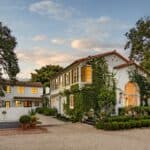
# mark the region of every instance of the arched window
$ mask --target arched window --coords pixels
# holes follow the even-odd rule
[[[125,106],[137,106],[138,105],[139,97],[139,90],[138,85],[134,82],[128,82],[125,86],[124,98],[125,100]]]

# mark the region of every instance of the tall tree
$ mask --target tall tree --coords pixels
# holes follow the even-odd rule
[[[143,67],[149,71],[150,71],[150,16],[147,17],[139,19],[136,23],[136,27],[133,28],[128,32],[124,35],[126,36],[128,40],[125,46],[125,50],[126,49],[130,48],[131,50],[130,56],[128,57],[132,60],[135,60],[139,62]]]
[[[14,51],[14,47],[15,48],[17,44],[16,39],[13,35],[12,37],[11,30],[6,26],[4,26],[0,21],[0,93],[2,94],[3,89],[2,86],[1,82],[2,80],[2,70],[6,72],[8,76],[11,80],[14,80],[16,76],[19,71],[18,60]]]
[[[63,68],[58,65],[46,65],[46,66],[39,68],[41,69],[37,69],[36,68],[35,73],[31,73],[31,81],[37,82],[41,82],[43,85],[43,86],[47,87],[45,86],[49,86],[50,82],[50,77],[54,76],[54,75],[63,69]]]

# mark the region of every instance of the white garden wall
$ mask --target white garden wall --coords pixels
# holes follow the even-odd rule
[[[14,121],[18,121],[20,117],[21,116],[25,114],[28,114],[31,109],[35,109],[37,107],[24,108],[26,107],[13,107],[9,108],[0,108],[0,122]],[[4,111],[8,112],[5,114],[5,115],[1,113]]]

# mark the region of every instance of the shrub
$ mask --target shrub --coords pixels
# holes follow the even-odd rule
[[[37,108],[36,111],[37,112],[41,114],[43,114],[47,116],[53,116],[57,115],[57,109],[56,108],[52,108],[42,107],[41,108]]]
[[[39,118],[33,115],[32,117],[31,115],[31,124],[32,122],[36,122],[40,119]]]
[[[57,115],[57,109],[55,108],[44,108],[43,114],[49,116],[53,116]]]
[[[66,122],[70,121],[70,118],[67,117],[63,115],[59,114],[57,114],[56,117],[58,119]]]
[[[23,124],[25,124],[30,123],[31,119],[32,118],[28,115],[24,115],[20,117],[19,122]]]
[[[126,129],[137,128],[146,127],[150,127],[150,119],[145,119],[141,120],[131,120],[124,122],[115,122],[117,121],[109,122],[101,122],[101,121],[96,124],[96,128],[100,129],[109,130],[117,130]]]
[[[144,115],[146,116],[114,116],[106,118],[103,119],[104,122],[110,122],[114,121],[119,122],[124,122],[132,120],[137,120],[146,119],[150,119],[150,116]]]
[[[134,107],[129,107],[119,108],[119,115],[123,115],[128,114],[129,115],[131,111],[132,113],[132,115],[150,115],[150,106],[136,106]]]
[[[42,114],[44,111],[44,107],[38,107],[40,108],[36,108],[36,112],[40,114]]]
[[[96,128],[99,129],[104,129],[104,122],[100,121],[102,122],[96,122]]]

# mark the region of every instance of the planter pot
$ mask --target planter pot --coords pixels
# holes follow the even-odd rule
[[[30,126],[30,124],[28,123],[22,123],[21,126],[22,129],[25,130],[29,128]]]
[[[36,122],[33,122],[29,125],[33,128],[37,127],[36,126]]]

